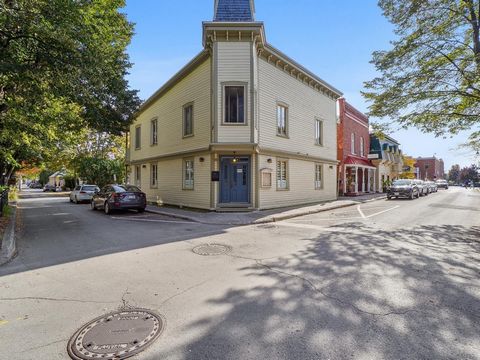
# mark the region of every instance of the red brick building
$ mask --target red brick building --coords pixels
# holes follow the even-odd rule
[[[416,159],[416,163],[415,167],[417,168],[417,175],[419,179],[426,180],[434,180],[443,179],[445,174],[444,169],[444,163],[442,159],[438,159],[434,156],[432,157],[420,157]]]
[[[370,147],[369,124],[368,117],[356,109],[342,98],[338,102],[337,142],[337,158],[339,162],[338,169],[338,191],[340,195],[356,196],[363,193],[374,192],[375,186],[375,175],[376,169],[368,158]]]

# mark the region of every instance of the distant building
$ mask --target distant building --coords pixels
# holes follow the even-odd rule
[[[403,155],[403,169],[402,178],[411,179],[415,179],[418,177],[417,173],[418,169],[415,166],[416,162],[415,158],[411,156]]]
[[[369,127],[369,121],[368,117],[356,109],[343,98],[339,98],[338,103],[337,146],[337,157],[339,162],[338,169],[338,187],[340,195],[350,195],[354,196],[375,191],[375,178],[376,168],[368,158],[370,146]]]
[[[370,138],[370,152],[369,157],[372,162],[377,168],[376,179],[377,191],[383,191],[384,186],[388,185],[392,181],[401,177],[403,172],[403,160],[399,142],[388,136],[378,137],[371,133]]]
[[[424,180],[435,180],[444,178],[444,163],[442,159],[439,159],[434,156],[432,157],[420,157],[416,159],[416,166],[418,170],[418,178]]]

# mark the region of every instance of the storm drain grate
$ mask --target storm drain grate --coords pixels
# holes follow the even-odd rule
[[[210,256],[221,255],[229,252],[233,249],[230,246],[218,244],[204,244],[195,247],[191,250],[195,253],[199,255],[206,256]]]
[[[105,359],[110,360],[119,360],[128,358],[146,349],[152,342],[156,340],[163,331],[165,323],[161,316],[149,310],[143,309],[133,309],[111,313],[97,318],[85,325],[76,332],[69,341],[67,349],[71,358],[75,360]]]

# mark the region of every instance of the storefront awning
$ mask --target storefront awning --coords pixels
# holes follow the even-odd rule
[[[350,156],[348,156],[345,161],[344,164],[350,166],[366,167],[371,168],[375,168],[375,167],[371,162],[371,161],[361,158]]]

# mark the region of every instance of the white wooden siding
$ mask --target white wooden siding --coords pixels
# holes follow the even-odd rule
[[[323,168],[323,188],[319,190],[315,188],[315,166],[318,162],[293,159],[278,158],[282,160],[288,160],[288,190],[282,190],[278,191],[276,185],[276,164],[277,158],[269,156],[259,155],[259,169],[272,169],[272,188],[260,188],[259,192],[260,208],[265,209],[326,201],[328,201],[336,199],[336,167],[325,164]],[[273,159],[271,163],[266,162],[269,159]]]
[[[130,129],[132,134],[131,149],[131,161],[135,161],[156,156],[197,149],[209,146],[210,140],[211,104],[210,100],[211,72],[211,59],[207,60],[141,113]],[[193,102],[194,137],[183,138],[183,105]],[[158,146],[150,146],[150,120],[158,117]],[[141,150],[135,150],[134,130],[137,125],[141,125]]]
[[[194,157],[194,190],[183,190],[183,158],[169,159],[158,161],[158,188],[150,188],[150,163],[146,169],[142,168],[141,188],[147,195],[147,201],[155,203],[159,202],[172,205],[193,207],[197,208],[210,209],[210,156],[206,155],[202,155],[204,162],[199,161],[200,156]]]
[[[247,143],[251,141],[251,121],[250,117],[251,91],[251,46],[251,42],[217,42],[215,45],[217,60],[217,108],[218,142],[243,143]],[[223,85],[230,82],[240,82],[248,84],[245,93],[247,103],[245,114],[247,126],[243,125],[221,125],[224,119],[223,112],[224,103],[223,102]]]
[[[337,156],[336,125],[336,101],[322,94],[288,74],[274,65],[260,58],[258,62],[259,68],[259,90],[260,148],[276,149],[315,156],[335,161]],[[276,107],[278,102],[288,104],[288,132],[289,138],[277,137],[276,122]],[[315,145],[315,118],[323,119],[323,146]]]

